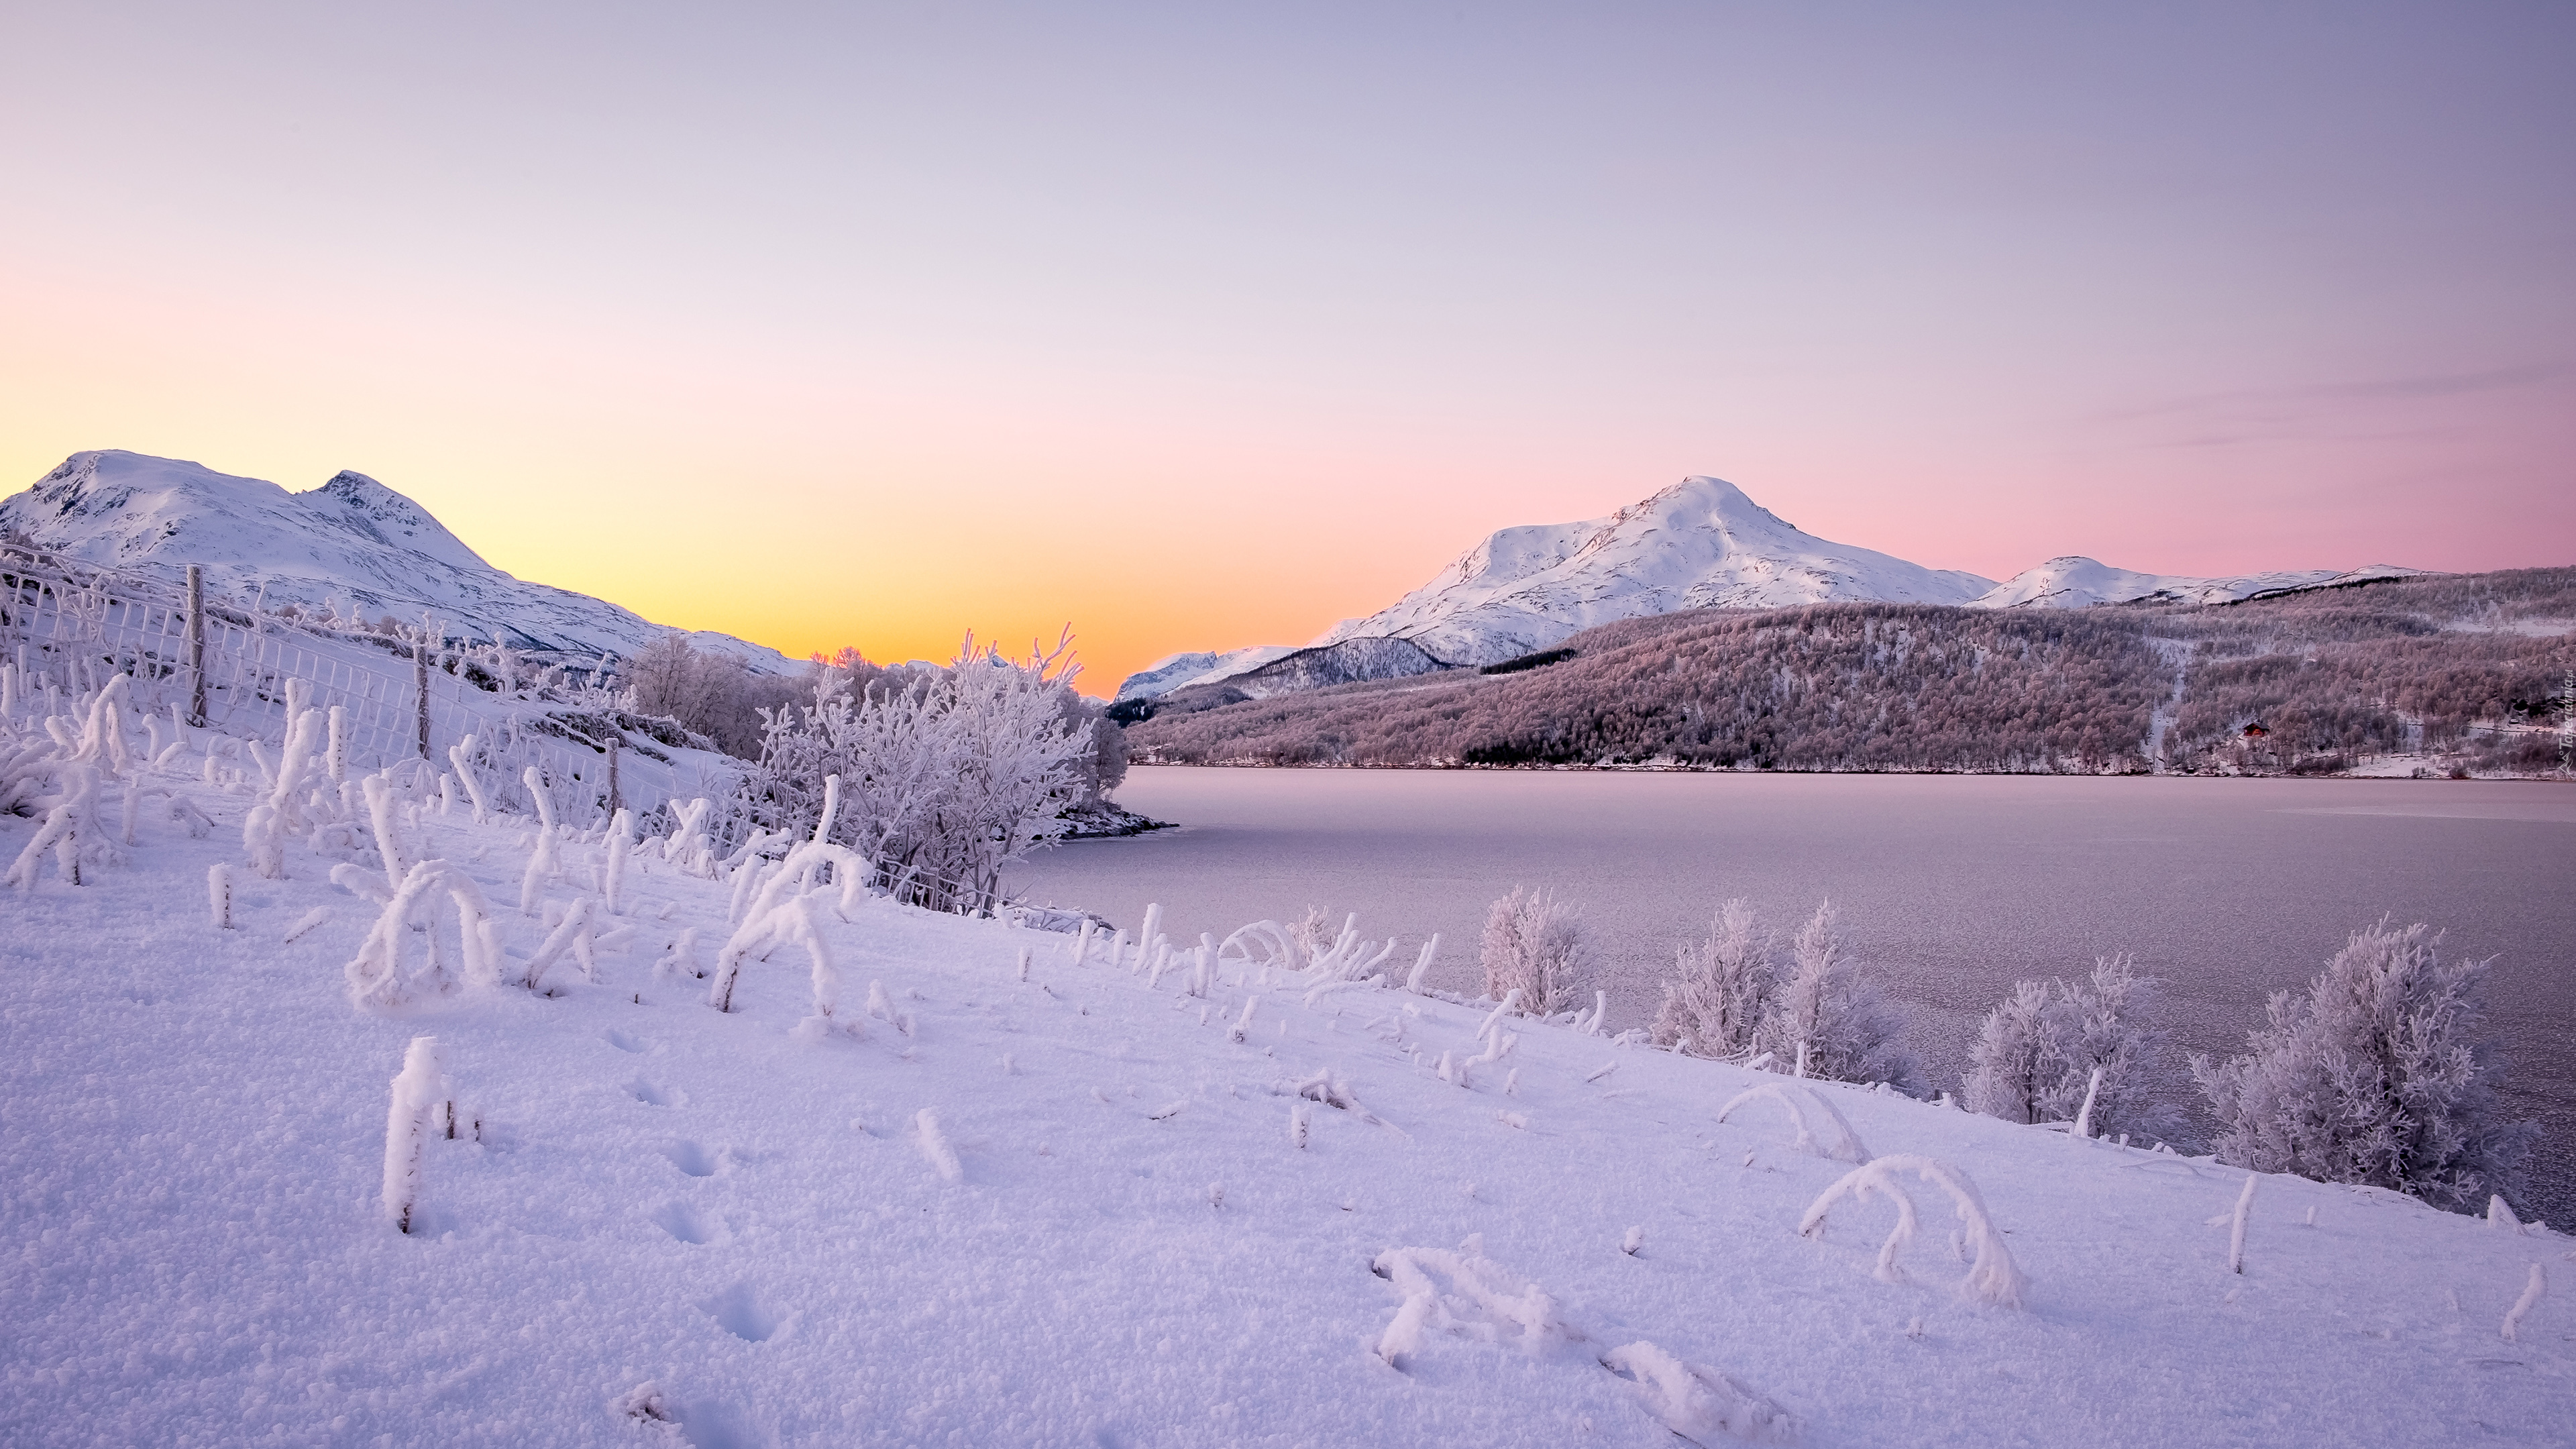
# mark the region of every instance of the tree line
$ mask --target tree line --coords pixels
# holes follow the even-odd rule
[[[1865,771],[2333,773],[2368,755],[2424,752],[2466,771],[2537,772],[2559,763],[2568,671],[2576,662],[2576,568],[2399,580],[2226,605],[1987,611],[1928,605],[1859,603],[1770,610],[1703,610],[1620,621],[1582,633],[1520,667],[1364,683],[1201,709],[1159,712],[1128,727],[1132,755],[1148,762],[1286,765],[1531,766],[1663,763],[1714,768]]]
[[[2497,1093],[2504,1067],[2486,1030],[2484,988],[2490,962],[2444,956],[2432,928],[2381,921],[2356,930],[2301,992],[2276,992],[2240,1055],[2177,1059],[2158,1019],[2160,984],[2115,955],[2078,977],[2022,981],[1985,1016],[1970,1050],[1963,1106],[2010,1121],[2147,1144],[2202,1146],[2230,1166],[2389,1188],[2459,1212],[2520,1195],[2538,1124],[2507,1118]],[[1904,1014],[1844,946],[1839,912],[1828,901],[1783,941],[1744,900],[1720,904],[1704,939],[1678,947],[1648,1039],[1669,1050],[1788,1074],[1930,1093],[1923,1065],[1899,1044]],[[1480,948],[1487,996],[1541,1017],[1582,1007],[1593,988],[1586,934],[1574,906],[1540,891],[1517,889],[1491,905]],[[2215,1129],[2206,1143],[2191,1142],[2183,1095],[2195,1088]]]

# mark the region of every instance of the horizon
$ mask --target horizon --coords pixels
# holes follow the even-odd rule
[[[27,339],[0,372],[0,486],[22,489],[74,451],[122,447],[309,491],[345,467],[414,498],[499,569],[803,656],[848,644],[894,662],[1073,626],[1093,692],[1172,652],[1301,642],[1395,601],[1497,528],[1598,518],[1690,475],[1721,477],[1813,536],[1999,580],[2059,555],[2181,576],[2389,564],[2458,572],[2565,563],[2576,528],[2576,281],[2564,263],[2576,226],[2576,102],[2554,76],[2576,16],[2551,6],[2379,7],[2320,21],[2210,9],[2114,16],[1985,4],[1941,13],[1771,14],[1646,6],[1584,17],[1505,8],[1454,20],[1338,9],[1287,16],[1124,7],[1071,19],[1038,9],[577,21],[571,11],[23,19],[0,174],[59,221],[0,240],[0,313]]]

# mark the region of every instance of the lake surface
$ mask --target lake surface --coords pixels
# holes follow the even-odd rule
[[[2122,951],[2166,984],[2166,1024],[2185,1051],[2239,1051],[2271,990],[2302,987],[2355,929],[2385,915],[2444,928],[2446,952],[2497,958],[2489,986],[2492,1022],[2511,1056],[2510,1098],[2549,1133],[2534,1170],[2533,1210],[2564,1227],[2576,1217],[2576,785],[2498,782],[1563,772],[1370,771],[1137,767],[1117,796],[1125,805],[1182,828],[1129,839],[1074,843],[1043,852],[1009,873],[1011,888],[1039,901],[1092,910],[1133,932],[1148,902],[1161,902],[1175,942],[1265,918],[1292,921],[1311,903],[1358,916],[1363,935],[1403,937],[1396,960],[1409,965],[1422,938],[1441,933],[1434,984],[1480,990],[1476,942],[1487,905],[1517,883],[1547,886],[1583,907],[1616,1030],[1650,1020],[1676,946],[1701,935],[1720,900],[1741,895],[1785,934],[1828,896],[1841,908],[1851,948],[1910,1015],[1909,1038],[1938,1088],[1957,1090],[1976,1023],[2018,978],[2081,974],[2098,956]]]

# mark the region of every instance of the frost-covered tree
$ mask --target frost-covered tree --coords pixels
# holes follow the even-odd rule
[[[737,658],[695,647],[687,635],[676,631],[660,636],[619,666],[620,681],[631,694],[631,707],[640,713],[673,719],[687,729],[712,739],[717,747],[740,758],[757,758],[764,736],[762,711],[783,708],[811,690],[810,679],[752,674]]]
[[[1516,990],[1520,993],[1518,1010],[1540,1017],[1586,1005],[1591,983],[1584,931],[1574,908],[1539,888],[1519,887],[1492,904],[1482,934],[1481,957],[1488,995],[1500,1001]]]
[[[2180,1120],[2165,1095],[2174,1072],[2166,1037],[2152,1022],[2158,982],[2138,975],[2125,955],[2099,959],[2085,980],[2022,981],[1987,1017],[1970,1052],[1972,1067],[1965,1090],[1970,1109],[2023,1123],[2072,1121],[2080,1114],[2095,1071],[2102,1073],[2088,1126],[2099,1135],[2171,1135]]]
[[[2483,985],[2491,961],[2440,959],[2438,933],[2421,923],[2394,930],[2386,919],[2353,935],[2302,995],[2277,991],[2270,1000],[2267,1026],[2249,1034],[2250,1054],[2215,1063],[2196,1055],[2191,1066],[2219,1121],[2217,1156],[2233,1166],[2397,1189],[2451,1210],[2474,1210],[2491,1194],[2516,1195],[2538,1127],[2530,1121],[2506,1121],[2494,1090],[2502,1069],[2484,1032]]]
[[[1855,1082],[1885,1082],[1906,1090],[1920,1090],[1920,1067],[1896,1039],[1902,1020],[1843,948],[1839,912],[1827,901],[1792,938],[1790,967],[1773,995],[1756,1040],[1786,1070],[1803,1058],[1808,1076]]]
[[[1093,731],[1067,716],[1061,702],[1078,667],[1070,661],[1070,639],[1019,662],[976,647],[972,636],[949,667],[885,669],[853,691],[844,672],[827,668],[817,676],[810,703],[766,712],[763,754],[745,782],[749,803],[766,825],[808,835],[819,821],[829,775],[842,778],[840,808],[828,827],[828,837],[868,859],[882,884],[906,900],[943,909],[982,911],[997,900],[1001,867],[1063,829],[1059,816],[1080,795],[1082,767],[1095,757]]]
[[[1971,1070],[1966,1082],[1965,1101],[1971,1110],[2027,1125],[2052,1120],[2047,1104],[2066,1074],[2068,1064],[2048,983],[2030,980],[2017,982],[2012,993],[1988,1013],[1970,1050]]]
[[[1719,906],[1705,942],[1680,948],[1675,973],[1666,983],[1664,1000],[1649,1033],[1656,1045],[1671,1047],[1687,1040],[1689,1054],[1728,1059],[1751,1053],[1777,984],[1777,971],[1753,907],[1743,899],[1730,899]]]

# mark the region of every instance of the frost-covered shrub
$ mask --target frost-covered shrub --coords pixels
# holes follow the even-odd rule
[[[1972,1048],[1965,1096],[1970,1109],[2021,1123],[2073,1121],[2081,1111],[2095,1070],[2101,1074],[2088,1124],[2096,1135],[2172,1135],[2180,1120],[2166,1095],[2175,1073],[2164,1032],[2150,1023],[2159,982],[2137,975],[2126,956],[2101,957],[2085,980],[2024,981],[1988,1015]]]
[[[1790,968],[1774,993],[1757,1035],[1757,1044],[1782,1064],[1801,1063],[1807,1076],[1854,1082],[1884,1082],[1909,1091],[1920,1090],[1920,1070],[1914,1058],[1896,1040],[1902,1019],[1843,949],[1839,911],[1826,901],[1792,939]]]
[[[807,835],[823,817],[823,780],[837,774],[843,782],[842,807],[827,824],[829,838],[868,860],[881,885],[911,903],[975,914],[997,901],[1002,866],[1063,830],[1060,814],[1080,796],[1083,763],[1095,748],[1091,731],[1068,724],[1061,702],[1077,672],[1067,640],[1022,662],[977,647],[970,635],[956,662],[947,668],[886,670],[854,691],[842,671],[821,671],[808,704],[765,712],[766,731],[759,760],[745,778],[746,806],[767,825]]]
[[[2052,1113],[2049,1103],[2068,1074],[2069,1061],[2057,1026],[2048,982],[2029,980],[2016,983],[2012,993],[1989,1012],[1970,1048],[1971,1069],[1966,1082],[1965,1101],[1971,1110],[2025,1125],[2066,1119]]]
[[[1519,887],[1492,904],[1482,933],[1481,956],[1487,995],[1499,1000],[1518,990],[1520,1010],[1540,1018],[1580,1006],[1590,986],[1589,963],[1583,931],[1574,907],[1537,888]]]
[[[811,687],[804,678],[753,674],[741,661],[718,652],[695,649],[688,636],[674,631],[655,640],[621,666],[621,676],[639,713],[675,719],[685,728],[712,739],[726,753],[745,759],[757,758],[764,738],[762,711],[785,708]]]
[[[2276,992],[2269,1002],[2268,1025],[2249,1034],[2250,1053],[2217,1063],[2196,1055],[2190,1065],[2220,1124],[2215,1148],[2221,1161],[2258,1171],[2290,1172],[2320,1180],[2390,1187],[2452,1210],[2472,1211],[2491,1194],[2514,1195],[2538,1130],[2537,1123],[2506,1121],[2494,1090],[2502,1069],[2484,1032],[2483,983],[2491,961],[2441,960],[2438,933],[2421,923],[2394,930],[2385,919],[2354,934],[2303,994]]]
[[[1665,998],[1649,1033],[1655,1045],[1670,1047],[1687,1041],[1689,1054],[1728,1059],[1751,1053],[1777,983],[1777,971],[1752,906],[1742,899],[1726,900],[1715,915],[1706,942],[1679,950],[1674,976],[1666,982]]]

